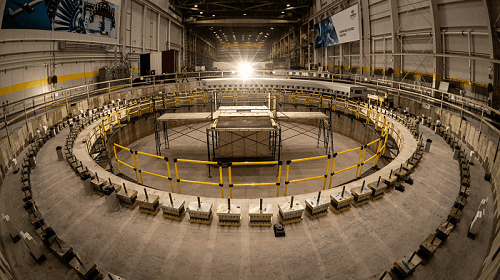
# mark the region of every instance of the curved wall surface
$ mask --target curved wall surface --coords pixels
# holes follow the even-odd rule
[[[446,126],[450,126],[450,130],[475,150],[481,162],[491,174],[495,206],[495,223],[497,223],[498,203],[498,190],[500,179],[500,157],[498,153],[498,140],[493,138],[488,132],[484,133],[484,128],[480,130],[476,125],[454,113],[428,104],[424,102],[419,102],[407,97],[399,97],[397,104],[401,107],[407,107],[410,112],[419,115],[424,114],[442,122]],[[69,115],[65,107],[59,107],[26,122],[11,132],[11,145],[5,140],[0,143],[0,160],[3,179],[10,166],[10,159],[21,151],[28,143],[37,128],[44,126],[51,126],[61,122]],[[199,83],[191,83],[187,84],[173,84],[137,89],[109,93],[77,102],[76,106],[71,107],[70,114],[76,115],[79,110],[83,110],[102,107],[116,99],[136,99],[153,95],[158,90],[170,92],[193,90],[198,87]],[[483,267],[480,279],[491,279],[492,275],[496,275],[500,264],[499,259],[492,259],[500,247],[500,235],[495,235],[489,252]],[[96,164],[90,161],[85,163],[91,168],[100,169]],[[91,127],[81,133],[78,141],[83,141],[85,133],[89,132]],[[126,138],[134,138],[130,135],[122,135],[120,141],[126,142]],[[85,148],[79,151],[79,157],[84,157],[86,153]],[[279,203],[281,198],[275,198],[271,203]],[[394,167],[398,167],[397,160],[394,160]],[[113,178],[117,182],[121,182],[121,178]],[[413,139],[409,133],[407,139]],[[394,137],[404,141],[405,138]],[[347,118],[341,122],[348,122]],[[407,133],[404,129],[401,133]],[[136,132],[137,135],[142,135]]]

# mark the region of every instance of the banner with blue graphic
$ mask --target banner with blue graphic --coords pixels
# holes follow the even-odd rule
[[[336,14],[314,25],[315,37],[315,48],[320,48],[359,40],[359,27],[358,4],[355,5]]]
[[[84,34],[92,34],[104,36],[112,38],[117,38],[117,33],[116,29],[118,22],[119,10],[119,6],[111,2],[99,0],[6,0],[2,24],[2,29],[29,29],[46,30],[63,31]]]

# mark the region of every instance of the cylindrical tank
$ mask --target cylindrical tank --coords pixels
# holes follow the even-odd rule
[[[116,194],[115,188],[112,186],[104,188],[103,192],[104,194],[106,203],[110,212],[112,212],[116,211],[120,209],[120,205]]]
[[[439,131],[441,126],[438,122],[435,126],[435,134],[439,134]]]
[[[425,152],[430,152],[430,148],[432,143],[432,140],[431,139],[427,139],[426,142],[425,148]]]
[[[87,172],[85,172],[80,175],[82,182],[83,180],[84,187],[84,191],[86,195],[90,195],[93,194],[94,190],[92,185],[91,184],[91,177],[89,173]]]
[[[62,151],[62,146],[57,146],[56,149],[56,151],[58,158],[59,161],[63,161],[64,159]]]
[[[34,154],[30,154],[28,157],[29,159],[30,167],[34,169],[35,167],[36,169],[36,159]]]
[[[455,146],[454,150],[453,159],[458,159],[459,154],[460,150],[460,148],[457,144],[457,146]]]

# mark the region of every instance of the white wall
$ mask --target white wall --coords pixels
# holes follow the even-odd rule
[[[98,82],[97,71],[105,65],[114,66],[116,56],[118,65],[124,58],[128,60],[133,68],[139,68],[139,54],[167,50],[168,46],[169,20],[172,28],[170,36],[172,41],[171,48],[181,50],[181,19],[168,10],[168,1],[157,0],[152,2],[139,0],[117,0],[116,4],[123,9],[123,14],[120,10],[115,11],[117,38],[110,38],[98,35],[79,34],[62,31],[0,29],[0,102],[11,102],[57,89]],[[77,49],[60,51],[58,47],[59,41],[67,41],[67,45],[77,43],[82,45]],[[59,80],[57,85],[47,85],[46,78],[53,75],[70,80],[64,81]],[[4,9],[6,0],[0,0],[0,11]],[[100,46],[104,49],[92,50],[87,47]],[[144,5],[147,6],[144,14]],[[70,76],[72,74],[82,74]]]

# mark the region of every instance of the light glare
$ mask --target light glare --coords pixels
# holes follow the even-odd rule
[[[242,78],[247,78],[251,76],[252,72],[252,69],[250,65],[246,63],[239,65],[239,70],[240,76],[244,77]]]

